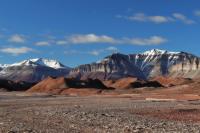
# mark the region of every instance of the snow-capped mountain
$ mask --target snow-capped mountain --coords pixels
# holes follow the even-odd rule
[[[10,66],[19,66],[23,65],[30,66],[39,66],[37,65],[49,67],[56,69],[66,68],[66,66],[65,66],[59,62],[55,60],[40,58],[34,58],[36,59],[31,59],[25,60],[21,62],[9,65]]]
[[[10,66],[7,64],[0,64],[0,71],[4,68]]]
[[[70,69],[70,68],[65,66],[59,62],[55,60],[39,58],[35,58],[37,59],[31,59],[25,60],[21,62],[12,64],[5,67],[2,67],[2,69],[0,72],[0,78],[14,81],[22,81],[33,82],[37,82],[49,76],[56,77],[62,76],[66,76],[69,73]]]
[[[4,68],[10,65],[7,64],[0,64],[1,69],[2,68]]]
[[[0,65],[0,79],[6,79],[16,81],[21,81],[36,82],[41,80],[49,76],[57,77],[61,76],[65,76],[79,78],[83,79],[90,78],[103,80],[112,79],[117,79],[130,76],[139,78],[140,79],[146,79],[158,76],[165,76],[180,77],[193,78],[200,77],[200,67],[199,69],[200,58],[192,54],[184,52],[172,52],[164,50],[155,49],[137,54],[130,54],[128,55],[117,53],[110,55],[99,61],[94,63],[81,65],[75,68],[71,69],[65,66],[59,62],[55,60],[45,59],[41,58],[25,60],[21,62],[9,65]]]
[[[129,57],[130,56],[126,55],[117,53],[115,54],[113,54],[107,57],[102,60],[95,63],[83,65],[77,67],[71,70],[69,77],[73,77],[85,79],[88,78],[93,78],[93,79],[97,78],[101,80],[114,79],[116,79],[129,76],[137,77],[142,79],[146,78],[145,77],[142,71],[136,66],[135,66],[133,62],[130,62]]]
[[[156,55],[169,54],[173,55],[174,54],[178,54],[181,52],[173,52],[165,50],[155,49],[151,49],[153,50],[146,51],[142,53],[139,54],[148,55]]]
[[[70,73],[70,75],[74,76],[75,75],[81,77],[88,78],[86,77],[92,78],[96,78],[100,77],[100,75],[104,75],[103,79],[108,79],[113,77],[130,76],[134,76],[139,78],[143,78],[145,79],[158,76],[170,76],[179,77],[177,76],[192,78],[200,76],[199,66],[200,58],[192,54],[184,52],[172,52],[164,50],[154,49],[150,50],[143,53],[126,55],[125,55],[117,53],[107,57],[102,60],[95,63],[83,65],[73,69]],[[102,76],[101,77],[102,80]]]
[[[192,54],[184,52],[170,52],[165,50],[153,49],[154,50],[147,51],[143,53],[129,55],[130,57],[130,61],[135,63],[135,65],[141,69],[146,77],[153,77],[163,75],[175,76],[194,77],[198,76],[197,74],[199,71],[199,64],[200,58]]]

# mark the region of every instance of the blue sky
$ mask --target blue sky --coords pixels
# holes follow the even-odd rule
[[[0,64],[17,62],[26,59],[39,57],[56,59],[69,66],[73,67],[81,64],[88,63],[102,59],[104,57],[117,51],[125,54],[132,53],[136,53],[155,48],[176,51],[185,51],[193,53],[200,56],[200,1],[198,0],[141,0],[47,0],[0,0]]]

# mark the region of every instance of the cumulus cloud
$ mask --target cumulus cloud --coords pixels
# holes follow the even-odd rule
[[[66,40],[60,40],[56,41],[57,46],[58,45],[61,45],[68,44],[68,41]]]
[[[127,16],[117,15],[117,18],[124,18],[132,21],[145,22],[151,22],[157,24],[165,23],[174,22],[180,21],[186,24],[193,24],[196,22],[193,20],[188,18],[184,15],[180,13],[173,13],[173,14],[169,16],[157,15],[147,15],[143,13],[135,13],[135,14],[131,16]],[[195,13],[198,14],[198,12]]]
[[[2,48],[0,51],[1,52],[10,54],[15,55],[25,54],[31,52],[35,51],[31,48],[27,47],[21,47],[17,48],[13,47],[8,47],[6,48]]]
[[[74,50],[70,50],[63,52],[66,54],[87,54],[95,56],[97,56],[103,53],[106,53],[115,52],[119,50],[115,47],[111,47],[113,46],[101,49],[96,49],[89,51],[82,51]]]
[[[79,34],[80,35],[74,35],[68,38],[69,42],[72,43],[76,44],[85,43],[115,43],[115,40],[111,37],[104,35],[99,36],[94,34],[87,34],[83,35]]]
[[[64,51],[64,54],[70,55],[75,54],[84,54],[80,51],[74,50],[66,50],[68,51]]]
[[[126,17],[128,19],[134,21],[148,22],[159,23],[157,24],[161,23],[164,23],[169,22],[174,20],[170,17],[161,16],[157,15],[159,16],[148,16],[143,13],[137,13],[132,16]]]
[[[186,24],[193,24],[196,22],[193,20],[189,19],[184,15],[180,13],[174,13],[173,16],[175,18],[178,20],[179,20]]]
[[[95,56],[97,56],[103,53],[111,52],[114,53],[112,52],[116,52],[119,50],[115,47],[111,46],[103,49],[93,50],[89,52],[86,52],[89,54]]]
[[[4,35],[0,33],[0,38],[4,38]]]
[[[123,38],[116,38],[105,35],[101,35],[89,34],[85,34],[87,35],[82,35],[74,36],[70,37],[68,41],[67,41],[68,43],[77,44],[83,44],[96,43],[100,43],[117,44],[123,44],[140,45],[158,45],[167,42],[167,39],[163,38],[165,37],[158,36],[154,36],[147,38]],[[115,49],[114,47],[110,47],[110,51],[112,48],[113,52]]]
[[[36,42],[35,45],[40,46],[49,46],[51,44],[47,41],[38,41],[40,42]]]
[[[71,50],[65,51],[64,54],[72,55],[75,54],[87,54],[91,55],[96,56],[100,55],[103,51],[103,49],[101,49],[99,50],[85,51]]]
[[[92,51],[87,53],[94,56],[99,56],[97,55],[101,54],[101,51],[95,50]]]
[[[153,36],[149,38],[140,38],[126,39],[127,41],[126,42],[130,44],[137,45],[157,45],[167,42],[167,39],[159,36]]]
[[[117,51],[119,50],[115,47],[111,46],[107,48],[104,50],[113,51]]]
[[[8,40],[9,42],[16,43],[24,43],[26,40],[24,36],[23,35],[15,34],[16,35],[12,35]]]
[[[194,15],[200,17],[200,10],[196,10],[195,12],[194,10]]]

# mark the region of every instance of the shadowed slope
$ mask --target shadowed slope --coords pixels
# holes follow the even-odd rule
[[[34,86],[30,89],[29,88],[28,92],[41,92],[48,93],[59,94],[63,94],[65,91],[67,94],[67,90],[70,89],[80,89],[85,90],[83,89],[88,89],[92,91],[93,90],[104,90],[108,89],[101,81],[96,79],[94,80],[90,79],[86,80],[81,80],[65,78],[64,77],[56,78],[49,77]]]
[[[21,82],[15,82],[8,80],[0,79],[0,90],[5,91],[22,91],[27,90],[33,86],[35,85],[35,83]]]

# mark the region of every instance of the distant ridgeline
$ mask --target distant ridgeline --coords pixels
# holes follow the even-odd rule
[[[35,59],[31,59],[23,61],[22,62],[9,65],[0,65],[0,79],[5,79],[15,81],[19,81],[36,82],[40,81],[49,76],[56,77],[62,77],[60,76],[68,77],[72,77],[78,79],[98,79],[102,80],[115,79],[119,79],[125,77],[135,77],[139,79],[147,79],[159,76],[182,77],[190,78],[194,78],[199,77],[200,73],[199,68],[199,64],[200,58],[192,54],[184,52],[171,52],[164,50],[152,49],[154,50],[147,51],[143,53],[126,55],[124,54],[116,53],[106,57],[102,60],[95,63],[88,64],[84,64],[74,68],[70,68],[55,60],[45,59],[41,58]]]

